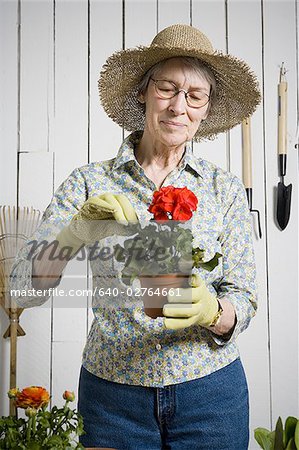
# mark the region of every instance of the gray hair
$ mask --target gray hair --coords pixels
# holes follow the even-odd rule
[[[191,57],[179,56],[180,60],[182,61],[185,66],[190,68],[201,77],[205,79],[210,85],[210,100],[209,104],[208,111],[209,112],[215,100],[216,96],[216,80],[213,72],[207,65],[197,58]],[[145,73],[140,81],[137,86],[138,97],[141,94],[145,94],[150,80],[152,78],[164,67],[168,59],[161,61],[153,66]]]

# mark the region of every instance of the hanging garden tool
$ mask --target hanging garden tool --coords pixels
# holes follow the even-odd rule
[[[284,230],[289,222],[291,201],[292,184],[285,186],[284,181],[284,177],[286,174],[287,150],[287,83],[285,75],[286,71],[283,62],[280,69],[280,81],[278,87],[278,144],[279,166],[279,175],[282,180],[278,183],[277,196],[277,221],[281,229]]]
[[[10,338],[10,389],[15,388],[16,384],[17,350],[17,337],[26,335],[19,323],[19,317],[24,309],[18,307],[10,296],[9,287],[9,277],[15,257],[19,249],[23,246],[25,241],[33,234],[41,218],[41,212],[32,208],[23,207],[0,206],[0,304],[8,315],[10,324],[3,336],[5,338]],[[15,415],[15,404],[10,400],[10,414]]]
[[[252,208],[252,199],[253,195],[252,184],[252,166],[251,143],[251,126],[250,117],[242,121],[242,138],[243,172],[242,170],[243,176],[243,182],[246,191],[249,208],[250,211],[257,214],[258,222],[259,238],[263,237],[262,236],[260,221],[260,215],[258,210]]]

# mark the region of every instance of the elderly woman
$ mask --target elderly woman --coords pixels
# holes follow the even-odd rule
[[[173,25],[160,32],[150,46],[116,52],[108,59],[101,74],[99,85],[102,104],[109,117],[132,133],[124,140],[115,158],[106,161],[89,164],[74,171],[58,189],[36,234],[36,239],[40,240],[63,219],[69,223],[58,233],[56,253],[65,246],[71,250],[68,258],[49,258],[51,248],[33,250],[26,246],[17,258],[11,277],[12,288],[28,289],[33,286],[45,289],[44,297],[16,299],[20,306],[33,306],[48,300],[47,289],[58,284],[67,261],[84,245],[103,238],[109,242],[138,220],[150,218],[148,210],[154,192],[162,186],[188,187],[196,196],[199,203],[192,222],[193,238],[213,255],[217,250],[222,255],[221,262],[215,270],[207,273],[197,268],[198,283],[192,287],[182,289],[175,309],[168,304],[164,306],[163,317],[149,318],[137,302],[131,301],[131,307],[114,307],[118,300],[108,296],[100,302],[94,298],[94,318],[84,352],[79,387],[79,409],[84,419],[86,433],[81,440],[84,446],[92,447],[140,450],[176,449],[243,450],[248,449],[248,389],[236,342],[237,335],[247,328],[256,308],[255,266],[251,234],[251,222],[244,188],[237,176],[193,155],[191,142],[214,136],[231,128],[253,113],[260,99],[256,78],[244,61],[214,51],[208,39],[198,29],[185,25]],[[112,259],[92,262],[95,286],[106,288],[119,281]],[[187,312],[182,303],[188,300],[192,305]],[[108,276],[109,270],[116,275],[114,279]]]

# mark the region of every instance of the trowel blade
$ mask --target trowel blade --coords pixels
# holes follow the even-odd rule
[[[277,220],[280,227],[283,231],[285,229],[289,221],[290,215],[291,202],[292,184],[285,186],[284,183],[280,182],[278,183],[277,204]]]

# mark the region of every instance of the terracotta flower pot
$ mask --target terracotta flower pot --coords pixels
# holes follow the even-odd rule
[[[141,291],[144,307],[144,312],[150,317],[154,319],[158,317],[163,317],[163,307],[167,302],[167,295],[170,289],[176,290],[174,289],[181,287],[187,287],[190,285],[188,283],[189,275],[185,274],[179,274],[175,273],[171,274],[161,274],[152,276],[148,276],[140,277],[141,288],[145,288],[146,289]]]

